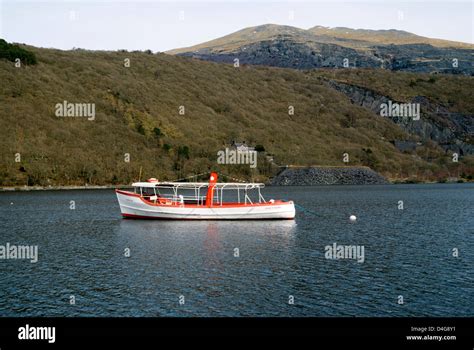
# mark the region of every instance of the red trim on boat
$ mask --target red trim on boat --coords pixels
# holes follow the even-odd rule
[[[115,192],[118,193],[125,195],[136,197],[142,197],[139,194],[127,191],[116,189]]]

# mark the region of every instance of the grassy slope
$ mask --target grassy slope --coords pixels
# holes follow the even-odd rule
[[[266,179],[268,166],[260,158],[258,171],[251,172],[248,167],[216,165],[216,152],[233,139],[264,145],[280,164],[342,165],[342,153],[349,152],[351,165],[368,164],[392,178],[405,178],[412,174],[432,176],[448,176],[447,168],[458,173],[463,165],[451,164],[437,147],[427,150],[439,160],[439,164],[429,164],[418,157],[398,152],[388,141],[395,138],[400,139],[409,137],[390,121],[375,116],[364,109],[353,106],[347,98],[302,72],[266,67],[235,67],[162,54],[154,55],[143,53],[71,51],[29,48],[37,54],[39,65],[17,68],[10,62],[0,60],[0,185],[40,184],[45,185],[127,183],[137,178],[141,166],[144,179],[151,176],[170,179],[214,169],[242,177]],[[64,101],[96,104],[96,120],[88,121],[83,118],[59,118],[54,115],[54,105]],[[178,155],[178,148],[187,145],[191,151],[189,159]],[[158,138],[152,133],[156,126],[165,136]],[[295,106],[295,116],[288,116],[288,105]],[[184,116],[177,114],[180,104],[187,108]],[[21,153],[21,163],[14,163],[14,154]],[[124,153],[131,153],[131,163],[124,162]],[[130,57],[131,67],[125,68],[122,61]],[[370,148],[373,152],[369,157],[362,148]]]

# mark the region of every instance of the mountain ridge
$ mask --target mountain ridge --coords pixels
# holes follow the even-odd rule
[[[397,71],[408,71],[424,73],[440,73],[474,75],[474,45],[470,44],[439,39],[431,39],[404,31],[394,30],[379,30],[353,29],[343,27],[333,28],[316,26],[307,30],[284,25],[269,24],[245,28],[233,33],[194,46],[166,51],[170,54],[186,56],[216,62],[233,63],[236,58],[241,64],[262,65],[300,69],[308,69],[329,67],[334,68],[364,67],[371,68],[381,68]]]
[[[262,37],[268,38],[280,34],[296,34],[305,35],[309,38],[313,35],[327,35],[332,34],[337,38],[350,37],[350,35],[354,35],[358,37],[362,35],[378,35],[387,33],[392,34],[404,34],[402,36],[413,39],[408,43],[421,43],[436,44],[443,47],[458,47],[474,49],[474,44],[450,40],[424,37],[410,32],[394,29],[382,29],[378,30],[364,29],[356,29],[345,27],[335,27],[315,26],[305,29],[287,25],[281,25],[269,23],[262,25],[247,27],[212,40],[182,48],[177,48],[166,51],[166,53],[175,54],[192,51],[204,47],[210,47],[220,44],[231,38],[243,35],[240,40],[247,39],[262,40]],[[396,37],[392,35],[388,37],[392,39]],[[266,32],[263,36],[257,34]],[[381,43],[379,40],[371,43]],[[396,44],[396,42],[391,43]]]

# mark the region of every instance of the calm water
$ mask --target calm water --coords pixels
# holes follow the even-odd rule
[[[266,198],[291,198],[298,204],[296,221],[213,222],[135,221],[121,219],[114,191],[55,191],[20,193],[0,193],[0,243],[39,245],[39,260],[36,264],[25,260],[0,260],[0,316],[474,316],[474,186],[467,184],[420,185],[307,187],[274,187],[265,189]],[[365,260],[362,264],[350,259],[330,260],[325,258],[325,245],[364,245]],[[357,215],[357,222],[349,223],[348,216]],[[398,210],[398,200],[404,201],[404,210]],[[70,210],[70,200],[75,200],[76,210]],[[76,305],[70,305],[70,295],[75,295]],[[453,257],[453,248],[459,249],[459,257]],[[234,257],[234,248],[239,248],[240,257]],[[288,303],[290,294],[294,297],[294,306]],[[403,305],[397,304],[399,295],[403,296]],[[126,248],[130,249],[130,257],[123,256]],[[182,294],[185,304],[180,306],[179,298]]]

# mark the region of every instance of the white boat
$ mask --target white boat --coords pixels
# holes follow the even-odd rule
[[[211,173],[209,182],[160,182],[153,178],[143,182],[132,183],[133,192],[116,189],[116,193],[123,218],[156,219],[178,219],[217,220],[294,219],[295,215],[295,207],[293,201],[273,200],[266,201],[259,190],[264,187],[264,183],[217,183],[218,173]],[[234,201],[224,201],[224,191],[227,195],[228,191],[233,191]],[[253,202],[251,191],[257,197]]]

